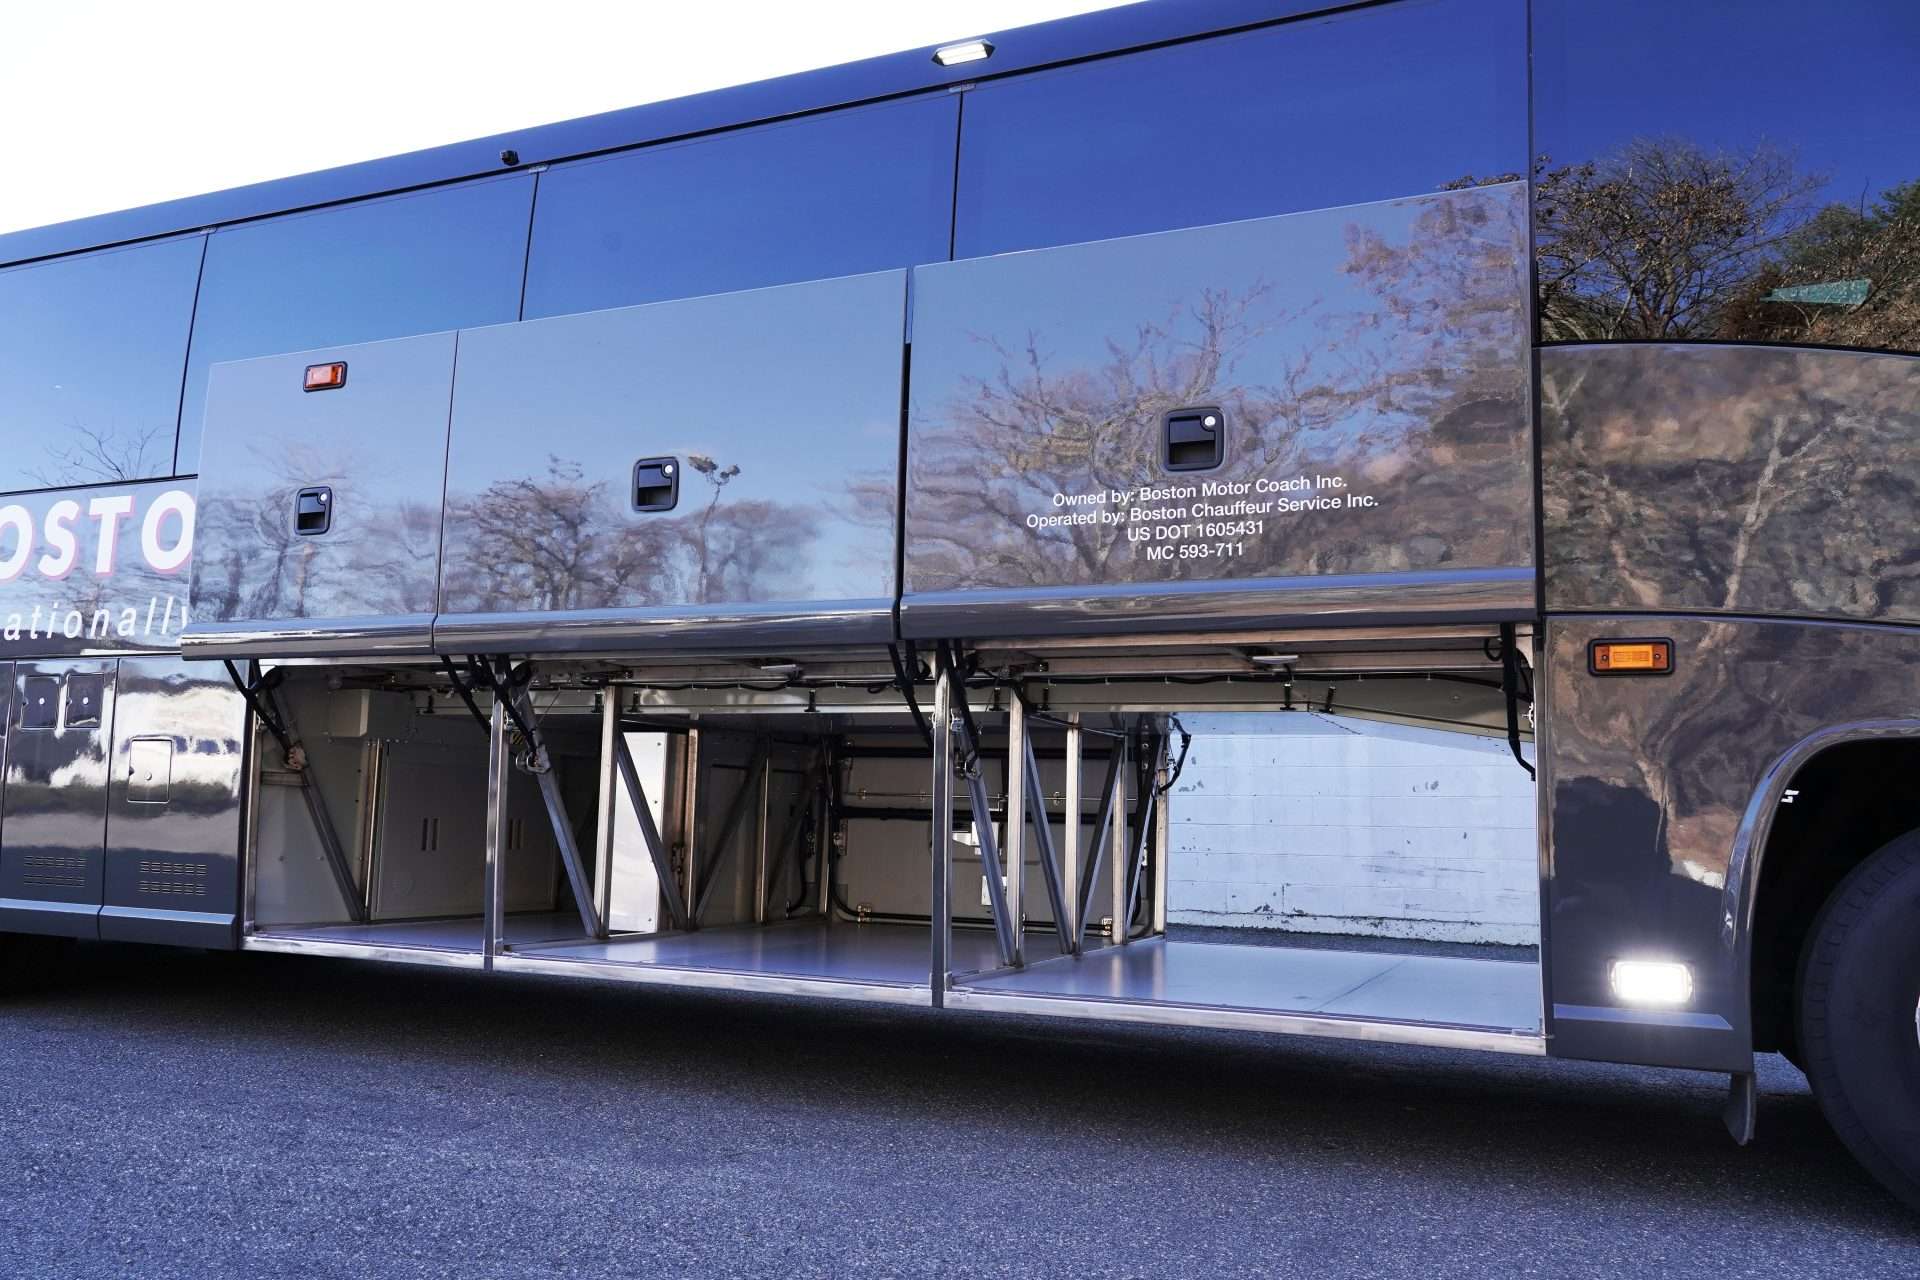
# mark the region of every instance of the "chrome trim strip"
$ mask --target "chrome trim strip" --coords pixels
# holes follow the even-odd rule
[[[478,970],[484,968],[485,956],[479,951],[458,951],[421,947],[394,946],[257,933],[242,939],[241,950],[368,960],[394,963]]]
[[[538,653],[708,651],[720,648],[752,649],[763,646],[882,644],[892,641],[892,597],[825,602],[696,605],[555,612],[456,613],[439,615],[433,626],[433,648],[450,655],[478,652]]]
[[[973,638],[1018,635],[1036,638],[1092,633],[1118,635],[1231,628],[1396,626],[1438,619],[1451,623],[1530,620],[1534,614],[1535,570],[1531,565],[1504,568],[1414,573],[1331,575],[1154,584],[1092,585],[906,593],[901,602],[901,634],[908,638]]]
[[[253,658],[430,656],[433,652],[431,638],[432,614],[421,613],[388,617],[341,618],[308,620],[292,619],[269,622],[193,622],[180,634],[181,656],[186,659]]]
[[[957,985],[945,994],[947,1008],[1068,1018],[1204,1028],[1485,1051],[1544,1057],[1548,1048],[1545,1036],[1535,1033],[1428,1024],[1402,1023],[1216,1007],[994,992]]]

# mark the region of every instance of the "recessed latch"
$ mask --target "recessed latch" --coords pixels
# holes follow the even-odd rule
[[[1163,420],[1163,464],[1168,471],[1197,471],[1217,468],[1224,461],[1224,415],[1217,406],[1199,406],[1170,411]]]
[[[313,536],[327,533],[330,528],[333,505],[331,488],[327,486],[311,486],[300,490],[297,494],[294,521],[295,532],[302,536]]]
[[[670,457],[644,458],[635,464],[633,476],[633,509],[638,512],[659,512],[673,509],[677,503],[679,474],[680,470],[677,459]]]

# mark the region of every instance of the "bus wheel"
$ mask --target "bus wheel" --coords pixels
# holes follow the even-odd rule
[[[1920,1211],[1920,927],[1920,830],[1898,837],[1865,860],[1837,887],[1817,916],[1801,959],[1798,989],[1798,1045],[1815,1097],[1838,1136],[1868,1171],[1911,1207]]]

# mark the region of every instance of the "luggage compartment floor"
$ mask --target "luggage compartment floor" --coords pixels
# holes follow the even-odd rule
[[[611,965],[649,966],[892,985],[930,986],[931,934],[927,927],[901,924],[797,921],[765,926],[732,926],[640,937],[514,945],[514,952],[523,958],[583,961]],[[953,930],[953,965],[956,970],[978,969],[998,963],[995,939],[989,930]]]
[[[1016,971],[967,980],[961,986],[979,991],[1135,1004],[1162,1004],[1276,1013],[1333,1015],[1364,1020],[1539,1033],[1541,1026],[1541,972],[1537,962],[1492,959],[1175,941],[1155,938],[1074,956],[1055,957]]]
[[[260,926],[258,936],[392,947],[479,952],[482,947],[482,920],[478,914],[470,916],[333,925]],[[579,936],[582,924],[577,912],[518,912],[505,917],[504,932],[510,946]]]

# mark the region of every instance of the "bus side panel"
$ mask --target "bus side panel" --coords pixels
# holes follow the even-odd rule
[[[1549,618],[1545,667],[1547,720],[1542,785],[1549,787],[1547,920],[1551,1052],[1561,1056],[1736,1071],[1749,1069],[1752,1034],[1745,959],[1749,882],[1734,854],[1743,819],[1775,760],[1813,733],[1838,725],[1920,714],[1920,635],[1888,628],[1827,623],[1623,614]],[[1693,998],[1677,1010],[1623,1008],[1610,989],[1609,965],[1619,959],[1684,963],[1692,973]],[[1591,675],[1587,655],[1594,640],[1656,637],[1672,643],[1671,675]]]
[[[102,894],[109,728],[112,715],[113,661],[46,660],[15,663],[14,713],[7,739],[4,845],[0,850],[0,929],[95,939]]]
[[[238,945],[242,777],[246,723],[246,706],[221,667],[186,663],[171,657],[121,659],[116,691],[111,780],[108,787],[104,893],[99,929],[103,939],[228,948]]]
[[[1876,621],[1920,622],[1920,581],[1911,572],[1920,544],[1911,516],[1920,495],[1920,359],[1902,355],[1776,347],[1648,343],[1544,348],[1540,353],[1546,597],[1549,610],[1637,610],[1842,617]]]
[[[916,268],[902,626],[909,637],[979,636],[1313,623],[1336,611],[1346,623],[1530,617],[1535,596],[1524,183],[1503,184]]]
[[[182,652],[193,657],[371,656],[426,651],[430,643],[456,334],[441,333],[220,364],[211,374],[191,592],[193,622],[181,636]],[[343,363],[340,385],[308,391],[307,368]]]
[[[890,271],[495,326],[461,333],[447,476],[444,552],[435,643],[445,653],[883,642],[891,637],[906,272]]]

